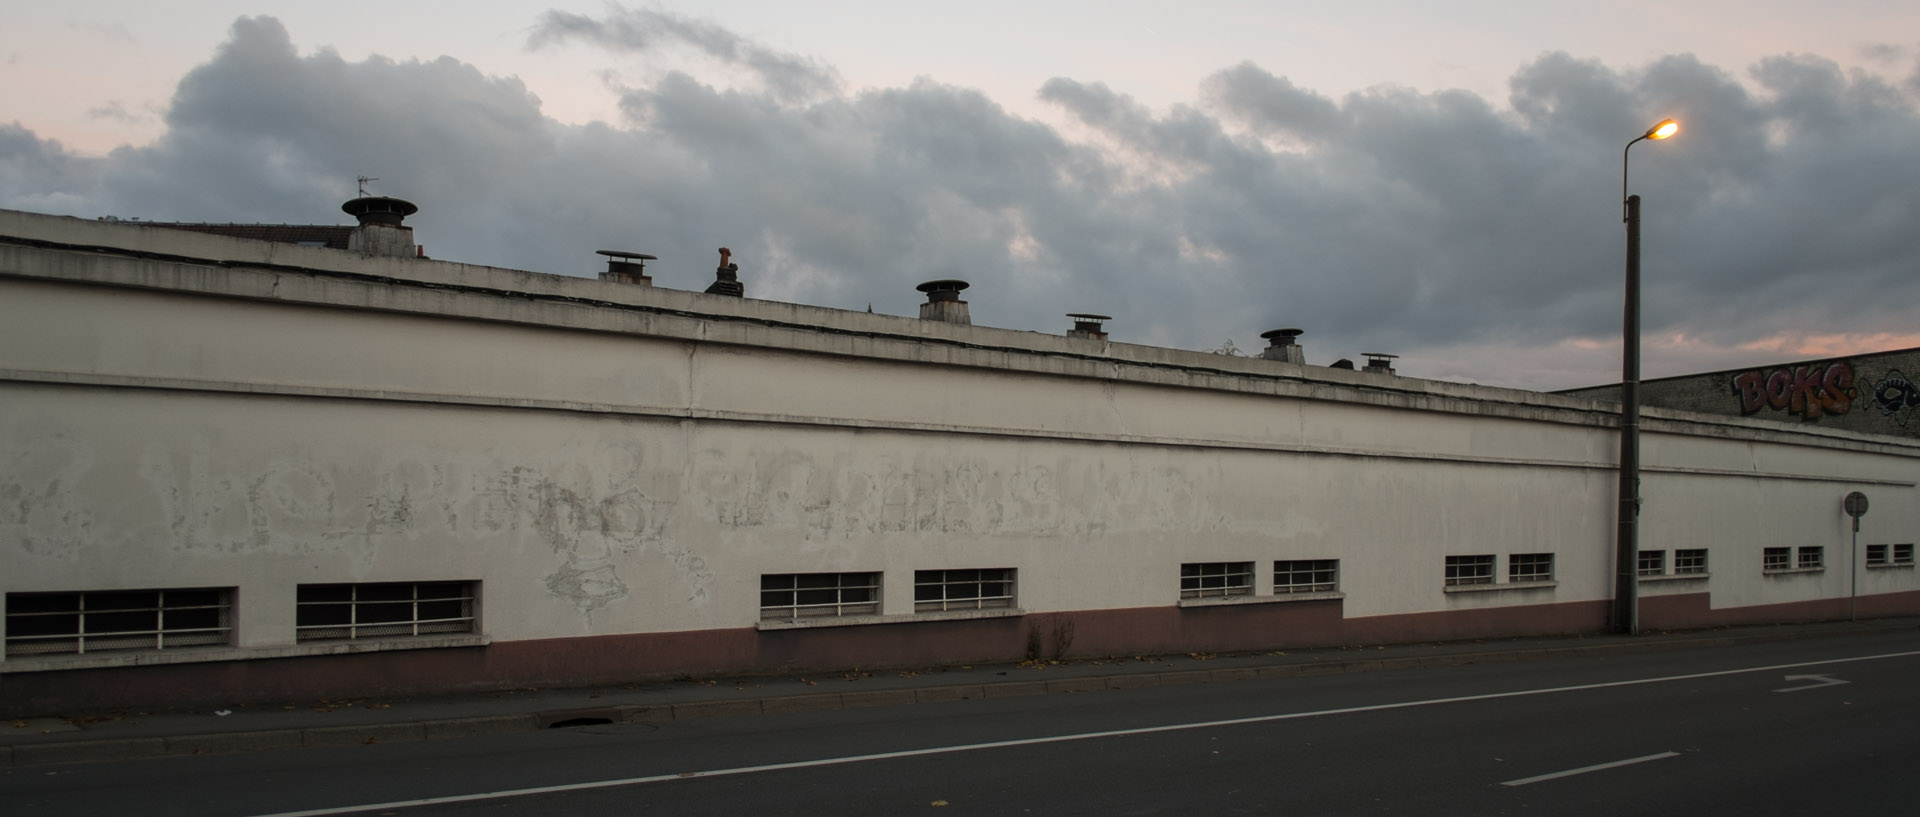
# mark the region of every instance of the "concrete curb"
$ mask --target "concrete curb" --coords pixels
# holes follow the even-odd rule
[[[1310,676],[1401,669],[1420,669],[1513,662],[1613,650],[1647,651],[1706,648],[1834,635],[1833,630],[1803,633],[1768,632],[1661,640],[1629,640],[1436,655],[1389,656],[1193,670],[1118,673],[1057,679],[938,685],[914,688],[825,693],[539,711],[521,714],[453,717],[358,725],[242,731],[174,736],[61,741],[0,747],[0,768],[110,761],[181,755],[225,754],[303,748],[379,744],[484,736],[580,725],[682,721],[722,717],[828,711],[972,700]],[[1885,626],[1851,629],[1846,634],[1912,629],[1913,623],[1905,620]]]

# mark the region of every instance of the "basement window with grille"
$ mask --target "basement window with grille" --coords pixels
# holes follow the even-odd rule
[[[762,621],[794,621],[803,619],[878,615],[879,611],[880,574],[876,572],[841,573],[768,574],[762,576],[761,585],[760,617]]]
[[[1252,595],[1253,588],[1253,562],[1216,562],[1212,563],[1186,563],[1181,566],[1180,589],[1180,598],[1187,599]]]
[[[115,651],[158,651],[197,647],[222,647],[233,643],[232,588],[197,588],[6,594],[4,650],[9,658],[45,655],[81,655]]]
[[[1680,549],[1675,551],[1674,566],[1673,571],[1675,575],[1700,576],[1708,573],[1708,549]]]
[[[1665,574],[1665,566],[1666,552],[1662,550],[1638,550],[1637,575],[1642,576],[1659,576]]]
[[[1768,547],[1763,550],[1763,571],[1769,572],[1792,570],[1791,557],[1791,548],[1785,547]]]
[[[1513,554],[1508,557],[1508,581],[1515,584],[1528,583],[1550,582],[1554,580],[1554,553],[1535,553],[1533,554]]]
[[[428,635],[475,633],[474,601],[477,582],[445,581],[299,585],[296,598],[296,629],[298,642],[384,639]]]
[[[1330,559],[1311,560],[1284,560],[1275,562],[1274,583],[1274,595],[1335,592],[1338,588],[1338,560]]]
[[[1495,556],[1490,554],[1481,555],[1445,556],[1445,586],[1450,587],[1493,584],[1494,578]]]
[[[941,612],[945,611],[1012,608],[1015,598],[1014,569],[967,569],[963,570],[915,570],[915,613]]]

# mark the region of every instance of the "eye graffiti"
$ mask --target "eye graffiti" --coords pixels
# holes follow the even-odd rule
[[[1920,391],[1910,379],[1898,370],[1889,370],[1887,374],[1872,388],[1871,397],[1873,404],[1903,428],[1908,427],[1909,423],[1920,409]]]

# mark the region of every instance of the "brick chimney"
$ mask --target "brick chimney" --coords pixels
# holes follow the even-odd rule
[[[1396,373],[1392,365],[1392,361],[1399,356],[1393,354],[1373,353],[1361,353],[1368,359],[1363,372],[1391,375]]]
[[[713,294],[740,297],[744,297],[744,288],[738,279],[738,265],[730,262],[731,250],[722,246],[718,251],[720,255],[720,263],[716,270],[716,280],[704,291],[708,294]]]

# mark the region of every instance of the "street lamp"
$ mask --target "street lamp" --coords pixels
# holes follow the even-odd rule
[[[1644,140],[1663,140],[1677,133],[1679,126],[1675,120],[1665,119],[1628,143],[1623,151],[1623,218],[1627,232],[1627,253],[1625,275],[1625,302],[1623,326],[1623,367],[1620,442],[1615,600],[1612,618],[1613,630],[1635,636],[1638,630],[1637,553],[1637,518],[1639,510],[1639,467],[1640,353],[1640,197],[1627,194],[1627,173],[1629,153],[1633,145]]]

